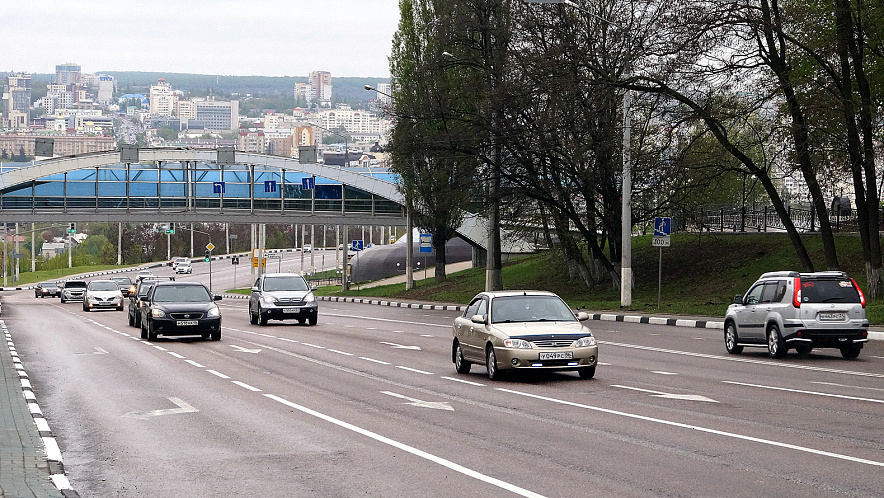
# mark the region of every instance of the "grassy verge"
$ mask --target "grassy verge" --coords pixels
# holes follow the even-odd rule
[[[122,268],[130,268],[130,266],[104,265],[95,265],[93,266],[85,266],[70,268],[65,268],[32,272],[24,272],[20,273],[20,280],[13,285],[18,286],[25,286],[44,281],[55,281],[65,279],[72,275],[78,275],[84,273],[89,273],[112,270]],[[13,286],[11,276],[8,280],[10,286]]]
[[[722,317],[735,295],[743,293],[764,271],[801,270],[791,244],[785,234],[753,234],[719,235],[673,235],[671,247],[662,249],[662,284],[659,290],[661,303],[658,309],[658,268],[661,249],[651,247],[651,236],[636,237],[633,241],[633,270],[635,281],[632,307],[620,308],[620,292],[609,281],[589,288],[568,278],[567,271],[557,259],[543,253],[505,264],[502,272],[505,289],[542,289],[556,292],[573,307],[587,309]],[[474,268],[450,275],[443,283],[419,282],[416,288],[406,292],[404,283],[343,292],[337,287],[323,287],[316,292],[321,295],[366,296],[463,304],[484,289],[485,276],[483,268]],[[859,237],[846,235],[836,237],[840,267],[858,281],[861,288],[866,289],[866,279]],[[821,242],[817,235],[807,235],[803,240],[818,271],[825,268]],[[884,324],[884,300],[867,304],[867,314],[872,324]]]

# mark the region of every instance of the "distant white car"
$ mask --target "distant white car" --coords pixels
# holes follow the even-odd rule
[[[174,269],[176,274],[192,274],[192,266],[189,260],[182,262],[178,262]]]
[[[183,257],[176,257],[171,260],[171,265],[174,269],[180,264],[185,262],[188,263],[190,262],[189,258]]]
[[[312,252],[313,249],[311,244],[304,244],[303,249],[302,249],[304,253],[311,252]]]

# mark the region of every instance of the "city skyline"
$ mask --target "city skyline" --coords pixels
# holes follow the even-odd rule
[[[19,71],[33,73],[54,73],[56,64],[72,62],[80,65],[85,72],[137,71],[246,76],[305,76],[319,67],[339,77],[390,77],[388,59],[399,19],[398,2],[390,0],[334,0],[323,2],[312,0],[257,0],[244,9],[242,3],[231,0],[217,0],[208,7],[198,0],[180,0],[172,10],[135,9],[129,4],[107,0],[85,0],[77,3],[58,0],[18,3],[7,14],[4,31],[9,40],[18,40],[18,48],[4,55],[0,71]]]

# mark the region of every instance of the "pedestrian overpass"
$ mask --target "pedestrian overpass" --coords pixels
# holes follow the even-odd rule
[[[129,223],[282,223],[325,225],[409,226],[403,195],[397,190],[394,176],[385,170],[344,167],[304,162],[291,158],[223,149],[143,148],[126,147],[120,150],[89,153],[42,160],[30,166],[0,171],[0,220],[9,223],[28,223],[39,222],[62,223],[95,221]],[[481,217],[471,215],[456,231],[474,247],[485,248],[487,230]],[[504,252],[524,252],[531,249],[518,244]]]

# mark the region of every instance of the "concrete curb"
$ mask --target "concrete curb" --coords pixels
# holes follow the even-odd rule
[[[27,404],[27,408],[33,420],[37,434],[43,444],[50,480],[55,487],[66,498],[78,498],[79,494],[72,488],[64,469],[62,454],[55,437],[38,404],[29,378],[23,367],[9,331],[4,321],[0,320],[0,326],[5,336],[9,352],[16,372],[20,380],[22,394]]]
[[[676,317],[662,317],[638,315],[630,315],[611,313],[595,313],[587,311],[591,320],[649,324],[718,330],[724,330],[724,321]],[[366,298],[319,296],[320,301],[357,303],[418,309],[454,311],[465,311],[466,306],[460,305],[431,304],[423,303],[412,303]],[[868,333],[870,340],[884,340],[884,331],[870,331]],[[244,295],[230,295],[239,298],[248,298]]]

